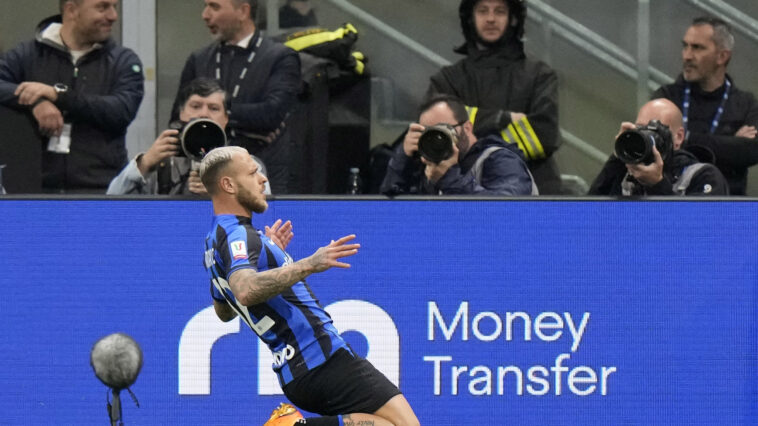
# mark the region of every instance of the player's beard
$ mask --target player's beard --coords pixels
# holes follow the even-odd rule
[[[239,204],[248,210],[254,213],[260,214],[265,212],[268,206],[265,196],[266,195],[260,194],[257,198],[254,194],[243,187],[240,187],[237,193],[236,197]]]

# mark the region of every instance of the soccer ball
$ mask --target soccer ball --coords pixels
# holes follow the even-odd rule
[[[303,418],[302,414],[292,405],[287,403],[282,403],[275,409],[274,409],[268,421],[262,426],[294,426],[298,420]]]

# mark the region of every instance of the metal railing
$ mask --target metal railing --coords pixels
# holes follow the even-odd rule
[[[540,25],[549,26],[553,32],[580,49],[591,55],[628,78],[636,81],[638,77],[638,61],[635,57],[616,45],[541,0],[530,0],[528,18]],[[661,85],[673,82],[673,78],[653,67],[649,67],[650,80],[648,84],[650,90],[655,90]]]
[[[673,78],[649,64],[649,28],[650,0],[639,0],[638,19],[641,21],[637,31],[644,35],[638,43],[638,53],[636,57],[548,4],[542,0],[530,0],[528,19],[546,28],[547,33],[554,33],[623,75],[638,82],[638,98],[643,99],[647,90],[652,91],[663,85],[673,82]],[[333,6],[356,18],[387,38],[408,49],[424,60],[439,67],[450,65],[448,60],[346,0],[324,0]],[[720,0],[684,0],[712,14],[720,15],[737,30],[758,42],[758,22],[740,11]],[[601,163],[606,162],[607,154],[561,127],[561,135],[566,143],[592,159]]]
[[[730,24],[736,31],[741,33],[758,44],[758,20],[752,18],[748,15],[721,0],[684,0],[688,3],[710,14],[715,15],[720,17]]]
[[[539,17],[533,18],[541,24],[547,21],[561,20],[563,24],[557,26],[556,32],[586,51],[588,42],[596,48],[588,52],[632,79],[637,79],[636,62],[634,58],[615,45],[539,0],[531,0],[530,5],[530,11],[536,5]],[[346,0],[325,0],[332,5],[363,22],[373,29],[389,39],[405,47],[427,61],[439,67],[450,65],[449,61],[365,11],[355,6]],[[607,160],[608,154],[602,151],[561,127],[561,136],[566,143],[584,154],[588,157],[602,164]],[[661,83],[673,81],[658,70],[651,70],[651,76],[659,81],[653,89],[657,88]]]

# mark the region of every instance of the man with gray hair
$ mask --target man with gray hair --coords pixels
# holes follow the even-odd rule
[[[712,17],[700,17],[693,20],[682,41],[683,71],[675,83],[661,87],[654,93],[652,98],[667,98],[681,108],[686,134],[685,149],[698,155],[702,162],[714,162],[728,180],[731,195],[746,195],[747,169],[758,163],[758,129],[758,104],[753,94],[738,89],[726,71],[734,48],[734,37],[730,26],[721,19]]]

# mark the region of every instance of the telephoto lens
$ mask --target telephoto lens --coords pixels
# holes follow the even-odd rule
[[[227,145],[227,139],[224,129],[211,119],[203,118],[197,118],[188,122],[176,121],[172,123],[169,127],[180,131],[178,137],[182,149],[178,156],[185,156],[195,161],[201,161],[205,154],[215,148]]]
[[[644,126],[639,126],[635,129],[628,130],[619,135],[615,143],[615,154],[621,161],[627,164],[643,164],[647,165],[652,163],[656,160],[653,151],[653,145],[658,150],[664,162],[673,150],[673,142],[669,128],[655,119]]]
[[[425,159],[436,164],[449,158],[454,154],[453,146],[457,141],[458,137],[453,126],[446,124],[440,124],[427,127],[421,135],[419,139],[419,153]]]

